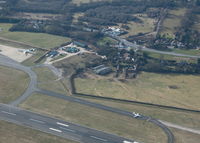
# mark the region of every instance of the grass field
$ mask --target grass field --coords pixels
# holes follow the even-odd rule
[[[102,1],[113,1],[111,0],[72,0],[72,3],[79,5],[83,3],[97,2]]]
[[[0,135],[1,143],[76,143],[76,142],[61,138],[48,134],[38,131],[25,127],[20,126],[9,123],[4,121],[0,121]]]
[[[87,98],[79,97],[79,98],[93,102],[98,103],[112,107],[128,111],[133,112],[133,111],[144,115],[150,116],[154,118],[169,122],[175,124],[186,127],[200,130],[200,115],[199,113],[183,112],[177,110],[173,110],[155,107],[150,106],[146,105],[142,105],[138,104],[130,103],[115,101],[101,100],[103,99]]]
[[[32,55],[34,56],[32,56],[26,60],[22,62],[23,65],[28,66],[33,66],[37,64],[43,63],[44,62],[46,58],[45,58],[41,61],[38,63],[34,63],[42,56],[47,52],[41,50],[37,50],[35,54]]]
[[[13,101],[20,96],[21,96],[28,86],[29,82],[29,78],[27,74],[21,71],[9,68],[2,66],[0,66],[0,100],[1,103],[8,103],[12,101]]]
[[[83,125],[89,127],[104,131],[122,136],[132,139],[135,139],[142,142],[155,143],[165,143],[167,138],[166,137],[163,131],[159,128],[150,123],[145,121],[141,121],[136,119],[124,116],[119,115],[114,113],[86,106],[76,103],[65,101],[64,100],[48,96],[35,94],[28,98],[25,102],[20,105],[20,107],[37,112],[60,118],[67,121]]]
[[[200,140],[200,135],[187,132],[184,131],[171,128],[169,129],[173,132],[175,139],[175,143],[198,143]]]
[[[137,14],[137,15],[133,15],[135,16],[142,20],[143,22],[144,23],[130,22],[126,25],[130,27],[130,29],[128,31],[129,33],[125,35],[122,36],[126,37],[133,35],[136,35],[140,33],[144,33],[153,32],[153,31],[155,27],[155,19],[153,19],[146,16],[148,15],[144,14]],[[141,17],[139,16],[138,15],[141,15]]]
[[[105,37],[101,39],[96,43],[100,46],[106,46],[107,43],[112,44],[117,44],[117,41],[109,37]]]
[[[134,100],[138,101],[158,104],[171,106],[175,106],[184,108],[195,109],[200,110],[200,103],[199,105],[200,95],[199,97],[200,90],[199,86],[200,82],[200,76],[194,75],[187,75],[165,74],[161,74],[142,72],[136,79],[125,81],[115,81],[111,79],[107,78],[79,78],[75,78],[75,85],[78,93],[82,93],[100,96],[117,98],[121,99]]]
[[[0,33],[0,37],[3,37],[8,39],[17,41],[22,42],[23,42],[30,45],[48,49],[53,48],[69,41],[70,41],[70,39],[66,37],[57,36],[48,34],[40,33],[22,32],[10,32],[9,30],[12,26],[12,24],[10,24],[0,23],[0,28],[2,28],[2,31]]]
[[[200,13],[199,15],[198,13],[197,18],[193,27],[194,29],[199,31],[200,33]]]
[[[185,61],[189,62],[190,63],[197,63],[197,59],[190,58],[184,57],[173,56],[164,54],[160,54],[151,52],[143,52],[147,54],[148,54],[149,57],[166,60],[174,60],[178,62]],[[200,51],[194,50],[187,50],[187,51],[185,50],[173,49],[173,52],[185,54],[194,55],[199,55],[196,53],[200,52]]]
[[[52,72],[49,68],[45,67],[40,67],[38,68],[34,68],[34,70],[38,76],[38,83],[39,81],[38,86],[39,88],[48,90],[63,94],[67,94],[65,93],[67,92],[64,86],[63,85],[61,80],[57,80],[57,77]]]
[[[180,9],[170,10],[169,9],[168,16],[166,18],[163,23],[163,27],[161,31],[161,34],[166,34],[168,37],[173,38],[176,36],[174,35],[177,30],[178,27],[181,26],[181,22],[184,18],[184,16],[187,11],[187,9],[185,8],[178,8]]]

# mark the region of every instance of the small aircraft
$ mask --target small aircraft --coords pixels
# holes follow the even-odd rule
[[[30,49],[20,49],[19,52],[23,52],[25,54],[34,54],[35,50],[34,48]]]
[[[137,118],[142,116],[138,113],[133,112],[134,118]]]

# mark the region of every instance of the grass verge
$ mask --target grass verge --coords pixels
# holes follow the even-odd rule
[[[161,120],[165,121],[182,126],[190,128],[192,128],[200,130],[200,113],[183,112],[181,111],[169,109],[169,110],[167,109],[149,106],[147,105],[143,105],[131,103],[122,102],[118,101],[111,101],[99,99],[82,97],[78,97],[92,102],[98,103],[116,108],[132,112],[136,112],[145,115]]]
[[[30,80],[27,74],[21,71],[17,70],[2,66],[0,66],[0,100],[1,103],[8,103],[15,100],[16,99],[20,96],[21,96],[28,86]]]
[[[133,139],[143,142],[155,143],[165,143],[167,139],[163,131],[158,127],[150,123],[145,121],[141,121],[136,119],[124,116],[119,115],[114,113],[98,109],[90,107],[76,103],[66,101],[56,98],[43,95],[35,94],[30,97],[23,103],[20,106],[20,107],[37,112],[51,116],[53,116],[64,120],[75,123],[100,130]]]
[[[67,92],[61,80],[56,80],[58,79],[50,69],[46,67],[40,67],[32,69],[35,71],[38,76],[38,83],[39,81],[38,86],[39,88],[52,91],[63,94],[67,94],[65,93]]]
[[[4,121],[0,121],[0,137],[1,143],[75,143],[77,142],[66,140],[68,139],[63,139],[55,136],[38,131],[25,127],[20,126],[9,123]]]

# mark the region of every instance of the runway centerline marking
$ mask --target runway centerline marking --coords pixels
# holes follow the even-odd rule
[[[69,125],[63,123],[57,122],[57,124],[62,126],[69,127]]]
[[[32,119],[28,119],[30,120],[34,122],[35,122],[39,123],[44,124],[45,122],[38,120],[34,119],[30,118]]]
[[[5,111],[0,111],[3,113],[10,115],[16,116],[16,114],[14,113],[9,112]]]
[[[53,128],[49,128],[50,130],[55,131],[61,133],[63,131]]]
[[[106,142],[107,140],[94,136],[89,136],[92,138]]]
[[[67,129],[68,128],[59,127],[62,129],[66,131],[73,132],[75,132],[75,130]]]

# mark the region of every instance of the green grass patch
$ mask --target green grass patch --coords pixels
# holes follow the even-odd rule
[[[38,86],[39,88],[52,91],[63,94],[67,94],[65,93],[67,92],[63,84],[63,81],[61,80],[56,80],[58,79],[50,69],[46,67],[38,67],[40,68],[35,68],[33,69],[36,73],[38,76],[38,83],[39,81]]]
[[[177,8],[179,9],[169,10],[168,15],[165,19],[162,26],[163,26],[161,31],[161,35],[165,34],[166,36],[170,38],[174,38],[176,36],[174,35],[178,28],[179,27],[181,26],[181,22],[184,18],[184,16],[187,11],[187,9],[185,8]]]
[[[119,101],[107,100],[92,98],[81,97],[79,98],[93,102],[98,103],[112,107],[128,111],[133,112],[135,112],[148,116],[161,120],[165,121],[182,126],[190,128],[192,128],[200,130],[200,114],[198,113],[184,112],[176,110],[160,108],[151,106],[149,105],[142,105],[140,104],[123,102]]]
[[[137,15],[133,15],[139,18],[141,21],[142,19],[142,23],[134,22],[130,22],[126,25],[130,27],[131,28],[127,31],[130,32],[122,37],[127,37],[132,35],[136,35],[140,33],[144,33],[153,32],[155,27],[155,23],[156,19],[150,18],[145,14],[135,14]]]
[[[199,86],[200,82],[200,76],[196,75],[188,75],[166,74],[160,74],[143,72],[138,75],[137,79],[130,80],[124,81],[115,81],[109,78],[107,79],[100,79],[88,77],[86,78],[75,78],[75,85],[78,93],[82,93],[87,94],[99,96],[116,98],[121,99],[133,100],[138,101],[151,103],[179,107],[200,110],[199,99],[200,101],[200,95],[199,97],[200,90]],[[175,86],[177,88],[171,88]]]
[[[104,131],[122,136],[132,139],[134,139],[142,142],[157,143],[165,143],[167,139],[163,131],[158,127],[148,122],[139,120],[132,118],[124,116],[119,115],[114,113],[98,109],[86,106],[81,104],[65,101],[61,99],[56,98],[43,95],[33,94],[35,95],[30,96],[25,102],[20,105],[20,107],[37,112],[60,118],[67,121],[83,125],[89,127]]]
[[[26,89],[28,86],[30,80],[27,74],[21,71],[17,70],[2,66],[0,66],[0,100],[1,103],[8,103],[15,100],[16,99],[23,94]]]
[[[12,26],[12,24],[3,23],[0,23],[0,28],[2,28],[2,31],[0,33],[0,37],[6,38],[12,40],[20,42],[34,46],[42,48],[50,49],[60,45],[64,43],[68,42],[72,39],[65,37],[57,36],[43,33],[39,33],[23,32],[10,32],[9,30]]]

